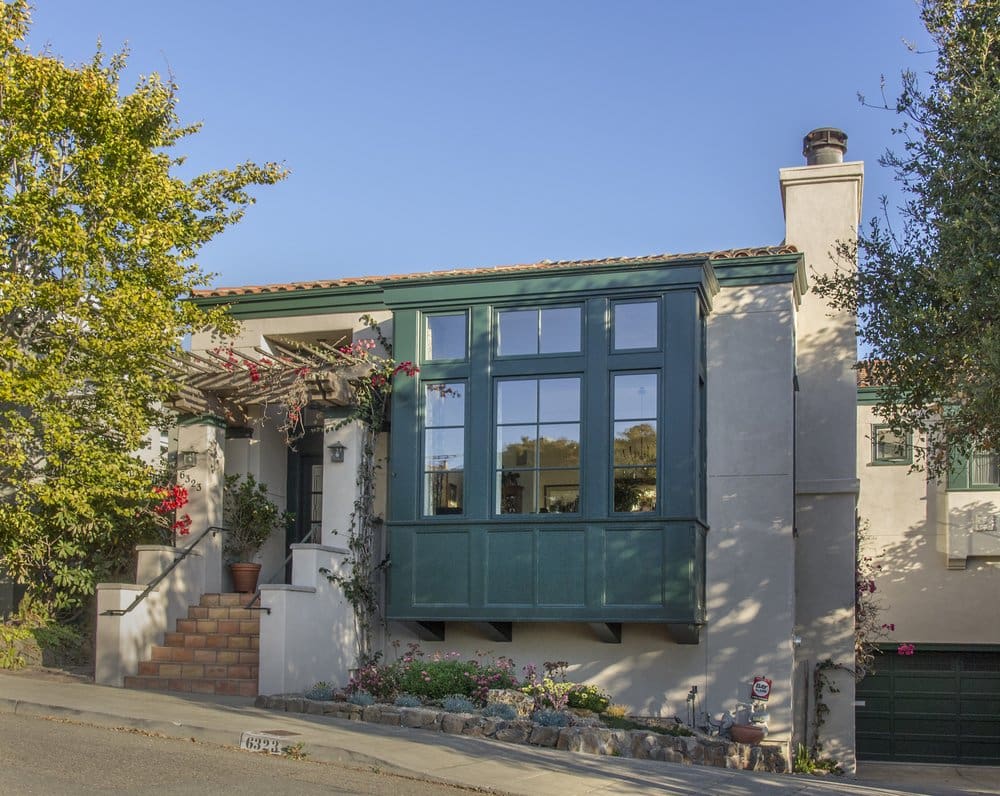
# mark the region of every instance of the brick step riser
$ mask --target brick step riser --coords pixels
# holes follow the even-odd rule
[[[165,633],[163,646],[174,647],[213,649],[232,649],[248,651],[256,651],[259,646],[259,634],[231,634]]]
[[[248,620],[228,619],[178,619],[176,623],[176,633],[188,634],[259,635],[259,619]]]
[[[248,621],[259,621],[259,611],[238,607],[227,606],[223,607],[203,606],[189,606],[187,620],[225,620]]]
[[[232,664],[255,665],[259,664],[259,653],[255,650],[228,649],[224,648],[200,648],[177,646],[154,646],[151,651],[150,660],[154,662],[214,664]]]
[[[258,666],[247,664],[206,664],[184,663],[170,663],[150,661],[144,661],[139,663],[138,675],[172,679],[205,679],[218,680],[227,679],[252,680],[256,681],[258,676]]]
[[[243,607],[252,599],[253,595],[241,593],[210,593],[202,595],[199,604],[202,607]]]
[[[213,694],[250,697],[258,695],[257,680],[223,679],[196,679],[170,678],[146,676],[125,676],[124,688],[140,690],[172,691],[187,693]]]

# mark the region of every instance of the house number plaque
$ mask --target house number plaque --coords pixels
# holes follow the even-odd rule
[[[285,749],[289,744],[287,736],[298,734],[279,730],[268,732],[255,732],[249,731],[241,733],[240,748],[248,751],[263,752],[279,755],[283,754]]]

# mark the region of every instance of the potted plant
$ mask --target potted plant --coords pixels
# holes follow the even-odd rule
[[[223,517],[227,532],[224,544],[224,551],[230,561],[235,592],[255,592],[261,565],[253,560],[261,547],[275,530],[286,527],[292,516],[278,509],[277,505],[269,499],[266,484],[257,482],[253,475],[230,475],[225,478],[223,497]]]

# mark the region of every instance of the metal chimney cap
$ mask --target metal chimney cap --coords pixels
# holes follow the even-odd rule
[[[819,165],[843,162],[847,147],[847,134],[842,130],[831,127],[817,128],[806,134],[803,140],[803,153],[808,165]]]

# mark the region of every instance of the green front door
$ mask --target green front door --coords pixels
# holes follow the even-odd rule
[[[856,715],[857,751],[859,759],[910,762],[1000,765],[1000,652],[993,650],[921,650],[919,644],[913,656],[900,655],[889,649],[876,661],[877,671],[858,684]]]

